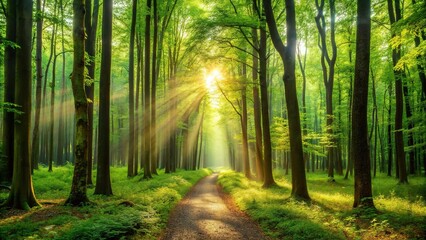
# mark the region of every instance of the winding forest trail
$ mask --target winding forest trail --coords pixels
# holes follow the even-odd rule
[[[204,178],[197,183],[180,203],[176,206],[169,219],[167,228],[161,239],[166,240],[172,239],[177,240],[204,239],[225,239],[229,240],[240,239],[266,239],[258,225],[235,207],[228,196],[221,197],[216,184],[218,174],[214,174]]]

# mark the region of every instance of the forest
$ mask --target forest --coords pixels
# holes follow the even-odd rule
[[[0,229],[0,239],[382,239],[424,239],[426,234],[426,0],[313,0],[198,0],[0,0]]]

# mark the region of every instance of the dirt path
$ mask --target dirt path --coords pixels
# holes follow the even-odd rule
[[[193,188],[174,210],[170,216],[167,228],[161,239],[165,240],[174,239],[172,240],[211,239],[224,239],[228,240],[241,239],[266,239],[258,225],[238,210],[225,198],[225,202],[221,197],[216,185],[218,174],[213,174],[203,179],[196,185]]]

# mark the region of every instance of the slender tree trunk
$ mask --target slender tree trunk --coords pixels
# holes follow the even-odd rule
[[[88,129],[89,127],[88,136],[88,164],[87,183],[89,186],[93,185],[92,177],[93,159],[92,155],[94,151],[93,150],[93,134],[94,130],[93,125],[94,104],[95,100],[94,98],[95,86],[94,81],[95,77],[96,51],[96,46],[97,30],[99,10],[99,0],[86,0],[86,13],[89,14],[85,19],[85,25],[87,33],[86,43],[86,51],[88,55],[90,60],[87,64],[88,74],[89,78],[91,79],[90,84],[85,87],[87,97],[90,101],[88,107]],[[92,8],[92,1],[93,3],[93,11]]]
[[[267,188],[276,184],[273,178],[272,169],[272,146],[270,134],[270,128],[268,100],[267,81],[267,58],[266,54],[267,46],[266,26],[264,23],[260,30],[260,44],[259,48],[260,66],[260,79],[261,101],[261,106],[263,134],[264,146],[263,144],[264,164],[264,182],[263,187]]]
[[[354,160],[355,184],[354,202],[353,207],[356,208],[363,207],[374,208],[374,205],[372,196],[370,156],[367,138],[368,138],[367,107],[368,109],[368,87],[370,56],[370,41],[371,25],[370,12],[371,4],[370,0],[357,0],[357,25],[356,48],[355,72],[353,97],[352,118],[352,159]]]
[[[392,138],[392,129],[391,116],[392,110],[391,112],[392,104],[392,85],[390,82],[389,87],[389,97],[388,116],[387,135],[388,136],[387,141],[388,159],[388,163],[387,176],[392,176],[392,169],[393,157]]]
[[[36,3],[36,29],[37,29],[36,38],[37,43],[36,44],[36,98],[35,115],[32,142],[31,162],[32,164],[31,170],[33,173],[33,169],[37,169],[39,167],[36,164],[39,153],[40,137],[39,131],[40,127],[40,121],[41,99],[42,81],[43,77],[42,68],[42,44],[43,22],[43,14],[41,6],[41,0],[37,0]]]
[[[51,119],[50,124],[50,128],[49,132],[50,134],[49,141],[50,139],[49,158],[48,171],[51,172],[53,171],[53,167],[54,149],[54,124],[55,120],[54,111],[55,97],[56,77],[56,62],[57,58],[56,51],[56,46],[54,49],[54,54],[55,56],[53,61],[52,70],[52,81],[50,85],[51,89],[50,111],[50,119]],[[56,44],[56,40],[55,41],[55,46]],[[56,35],[55,38],[56,39]]]
[[[157,175],[158,175],[157,170],[158,153],[157,142],[156,116],[156,96],[157,80],[156,78],[158,69],[156,69],[157,56],[158,36],[158,17],[157,0],[153,0],[153,12],[154,10],[153,29],[152,64],[152,78],[151,111],[151,120],[150,124],[151,134],[151,173]]]
[[[348,126],[349,124],[348,131],[348,136],[347,159],[348,157],[346,173],[344,179],[348,179],[349,172],[352,177],[353,167],[353,160],[351,154],[351,144],[352,146],[351,139],[352,132],[351,129],[351,125],[352,111],[348,111]],[[353,100],[352,98],[353,78],[353,74],[351,71],[350,78],[350,84],[348,96],[349,100],[349,108],[347,109],[352,109]],[[352,49],[350,44],[349,46],[349,53],[348,51],[349,59],[349,63],[352,64]],[[352,30],[350,27],[349,33],[351,36]],[[349,37],[349,42],[351,42],[351,40]]]
[[[129,56],[129,131],[128,154],[128,170],[127,177],[134,177],[134,166],[135,158],[134,160],[135,146],[135,128],[134,105],[134,56],[135,34],[136,23],[137,7],[137,0],[132,0],[132,14],[130,35]]]
[[[57,154],[57,165],[63,165],[63,158],[65,146],[64,145],[64,134],[65,130],[64,125],[64,109],[66,81],[65,71],[66,69],[65,43],[64,32],[64,24],[61,24],[61,34],[62,56],[62,84],[60,93],[61,99],[59,110],[58,127],[58,131]],[[63,22],[64,20],[64,13],[63,2],[64,1],[60,0],[60,6],[61,18]]]
[[[98,158],[97,172],[95,194],[108,195],[113,195],[112,191],[110,175],[110,159],[111,155],[110,150],[110,103],[111,67],[111,57],[112,35],[112,18],[113,4],[112,0],[104,0],[103,5],[102,34],[102,45],[101,66],[99,102],[99,135]]]
[[[242,159],[245,167],[244,172],[246,177],[249,178],[251,177],[250,166],[249,158],[248,139],[247,123],[248,121],[247,106],[246,85],[247,78],[246,67],[247,67],[245,63],[243,64],[242,79],[243,79],[241,91],[242,105],[242,113],[240,118],[241,122],[242,132]],[[258,177],[262,176],[261,173]]]
[[[150,90],[151,92],[150,84],[151,78],[150,80],[151,72],[150,65],[151,51],[150,47],[151,43],[151,29],[151,0],[147,0],[145,20],[145,70],[144,101],[144,122],[143,120],[144,125],[143,130],[144,128],[144,178],[148,179],[152,178],[151,171],[151,152],[150,154],[151,146],[151,103]]]
[[[335,0],[329,0],[330,14],[330,39],[332,51],[331,57],[329,56],[327,48],[326,33],[326,27],[325,18],[323,14],[324,4],[324,0],[322,0],[319,4],[317,0],[315,1],[318,14],[315,18],[316,23],[320,36],[320,41],[319,45],[322,53],[321,59],[321,63],[323,72],[323,78],[325,87],[326,95],[326,129],[328,137],[330,140],[329,146],[327,146],[328,172],[328,177],[334,182],[334,161],[335,163],[334,152],[336,151],[337,141],[336,137],[334,136],[333,127],[334,116],[333,113],[333,92],[335,64],[337,56],[337,48],[335,38]],[[327,65],[329,69],[327,70]]]

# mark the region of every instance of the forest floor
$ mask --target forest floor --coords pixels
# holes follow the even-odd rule
[[[216,185],[218,174],[216,173],[206,177],[196,184],[181,202],[176,206],[171,215],[168,222],[167,228],[161,239],[168,240],[206,239],[226,239],[230,240],[239,239],[251,239],[255,240],[266,239],[258,225],[245,214],[238,209],[233,201],[228,194],[224,194],[220,188]]]

